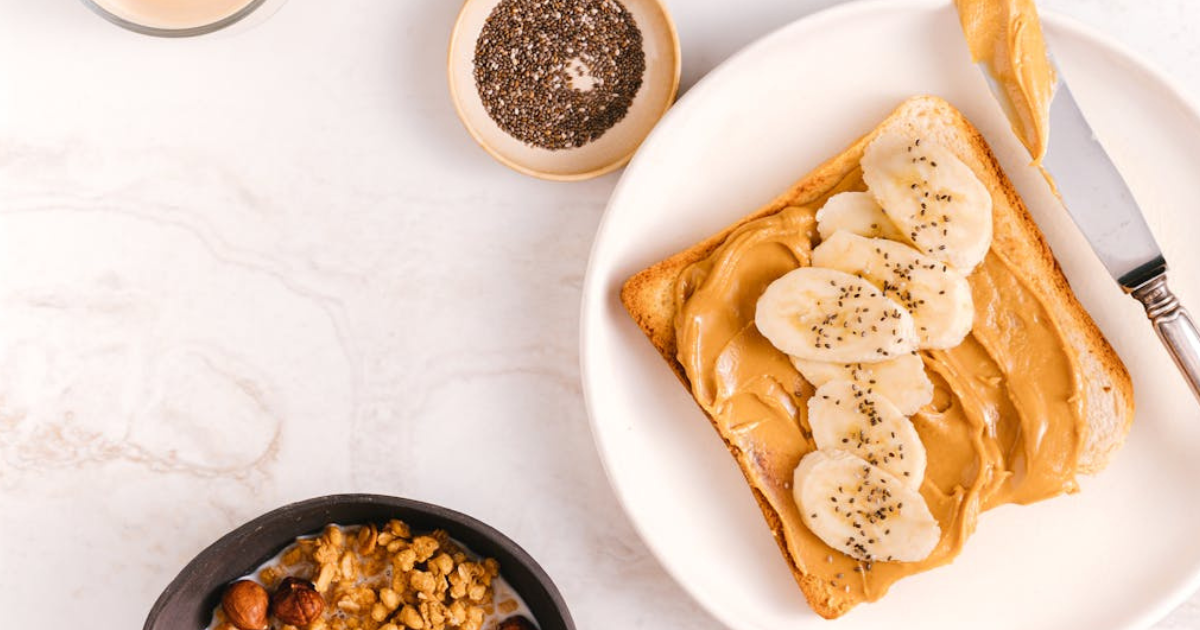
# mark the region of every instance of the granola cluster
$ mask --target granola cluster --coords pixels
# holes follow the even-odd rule
[[[286,577],[309,580],[326,604],[322,615],[304,626],[296,627],[271,618],[270,628],[277,630],[482,630],[493,627],[496,614],[506,615],[516,610],[519,604],[510,598],[496,603],[492,586],[500,571],[495,559],[475,560],[442,530],[415,537],[406,523],[393,519],[380,529],[373,525],[343,527],[328,525],[318,537],[300,539],[282,554],[279,561],[260,569],[258,577],[267,590],[275,590]],[[216,630],[237,630],[218,609]]]

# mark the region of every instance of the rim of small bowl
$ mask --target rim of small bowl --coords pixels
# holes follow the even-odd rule
[[[147,616],[142,630],[165,630],[159,626],[160,618],[176,598],[191,591],[195,581],[208,579],[214,572],[236,568],[225,555],[250,541],[272,527],[282,527],[288,533],[272,544],[271,554],[261,559],[249,558],[247,573],[293,542],[298,537],[314,533],[325,524],[338,522],[330,517],[315,528],[298,529],[304,517],[324,513],[328,516],[335,508],[367,510],[377,508],[414,512],[433,519],[447,522],[495,545],[519,564],[545,592],[550,608],[560,624],[551,626],[543,616],[535,619],[540,627],[561,627],[570,630],[576,628],[565,601],[553,581],[537,561],[517,543],[495,528],[469,515],[435,504],[387,495],[355,493],[321,496],[285,505],[267,512],[230,531],[206,547],[177,574],[155,601]],[[220,595],[214,590],[205,595],[215,606]],[[343,525],[355,525],[372,519],[339,523]],[[526,591],[517,592],[528,603],[530,597]],[[477,546],[467,543],[472,552],[481,553]],[[461,541],[461,536],[451,532],[451,536]]]
[[[462,104],[462,98],[455,87],[453,53],[462,31],[468,8],[472,3],[487,0],[464,0],[454,23],[447,51],[447,79],[452,100],[457,116],[474,141],[495,160],[515,171],[544,180],[566,182],[587,180],[606,174],[628,164],[653,127],[632,145],[629,150],[612,161],[595,168],[585,171],[562,173],[538,170],[506,157],[488,143],[468,118]],[[653,3],[662,15],[673,60],[670,87],[661,110],[654,113],[655,124],[670,109],[677,97],[681,79],[682,53],[676,26],[672,16],[663,0],[642,0]]]

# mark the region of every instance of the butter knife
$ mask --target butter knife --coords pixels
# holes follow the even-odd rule
[[[1196,396],[1200,401],[1200,336],[1189,314],[1169,288],[1167,282],[1167,263],[1129,188],[1097,138],[1060,72],[1055,68],[1059,82],[1050,107],[1050,133],[1043,165],[1052,176],[1059,194],[1072,218],[1108,271],[1124,290],[1142,303],[1158,335]],[[984,64],[979,64],[994,94],[1004,106],[1007,102],[999,86]]]

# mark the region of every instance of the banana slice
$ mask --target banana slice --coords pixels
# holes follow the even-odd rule
[[[974,309],[970,286],[962,274],[904,244],[882,239],[870,239],[843,231],[835,234],[815,249],[812,255],[813,265],[842,271],[860,276],[881,289],[885,295],[903,305],[912,315],[919,337],[919,346],[923,349],[949,349],[961,343],[973,326]]]
[[[844,192],[830,197],[822,208],[816,214],[819,234],[822,240],[826,240],[837,231],[844,230],[867,237],[876,237],[904,241],[905,237],[887,216],[871,194],[866,192]]]
[[[833,363],[810,361],[791,356],[791,361],[806,381],[819,388],[832,381],[845,380],[872,387],[875,392],[892,402],[902,415],[911,416],[933,399],[933,385],[925,371],[922,359],[916,354],[908,354],[891,360],[874,363]]]
[[[906,486],[891,474],[846,451],[826,449],[808,453],[795,470],[793,492],[805,525],[827,545],[858,560],[872,562],[898,561],[912,562],[926,559],[939,542],[941,532],[924,499],[918,492]]]
[[[846,450],[893,475],[909,488],[918,489],[924,478],[926,463],[926,451],[914,426],[890,401],[876,392],[873,386],[846,381],[832,381],[818,388],[808,402],[808,421],[817,447]]]
[[[790,355],[810,360],[847,363],[880,361],[912,352],[917,346],[918,339],[912,317],[905,309],[863,279],[837,270],[812,267],[802,267],[782,276],[770,284],[757,302],[755,322],[760,332],[777,348]]]
[[[919,250],[967,274],[983,259],[989,249],[992,237],[992,200],[988,191],[971,169],[946,148],[935,143],[909,138],[893,132],[880,135],[867,148],[861,162],[864,178],[871,193],[897,227]]]

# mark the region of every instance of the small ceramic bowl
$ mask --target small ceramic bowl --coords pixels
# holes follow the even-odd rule
[[[680,79],[680,46],[673,21],[661,0],[619,0],[634,19],[642,35],[646,65],[641,86],[624,118],[598,138],[578,148],[551,150],[531,146],[507,134],[489,115],[477,90],[474,77],[474,60],[476,43],[489,16],[501,0],[466,0],[457,19],[450,42],[448,58],[448,76],[451,95],[459,117],[473,138],[498,161],[520,172],[545,179],[565,181],[583,180],[605,174],[626,164],[644,139],[673,102],[677,93]]]
[[[257,518],[227,534],[200,553],[167,587],[153,606],[144,625],[144,630],[202,630],[210,624],[213,613],[227,584],[250,573],[294,542],[297,537],[318,533],[327,524],[353,525],[367,523],[381,524],[392,518],[402,519],[418,532],[442,529],[475,553],[498,560],[502,576],[527,604],[541,630],[575,630],[575,625],[560,594],[548,576],[533,558],[514,542],[498,531],[471,517],[439,506],[395,497],[361,494],[349,494],[321,497],[285,506]]]

